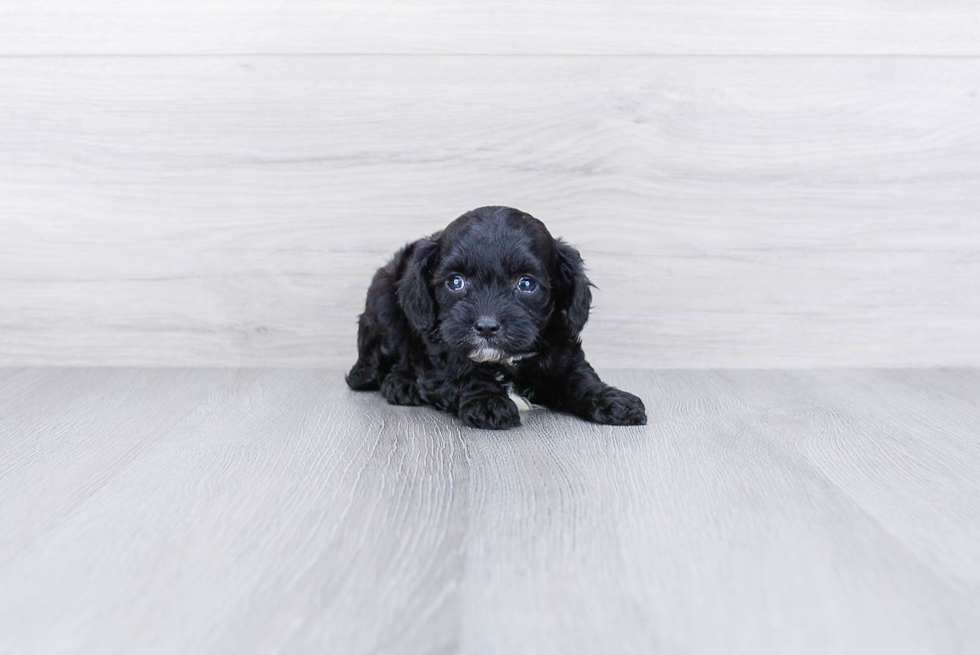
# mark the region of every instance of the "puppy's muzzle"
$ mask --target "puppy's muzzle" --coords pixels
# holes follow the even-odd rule
[[[474,361],[483,363],[492,362],[500,362],[508,356],[499,345],[497,337],[501,336],[501,322],[496,316],[482,315],[473,323],[473,337],[472,342],[474,347],[468,357]]]

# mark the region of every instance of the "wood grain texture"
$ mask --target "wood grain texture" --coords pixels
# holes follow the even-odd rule
[[[646,398],[651,423],[639,428],[600,427],[542,410],[526,414],[523,427],[504,433],[472,431],[427,408],[390,408],[378,395],[348,392],[338,371],[287,370],[1,369],[0,382],[0,648],[4,653],[539,653],[974,653],[980,645],[980,374],[977,370],[809,371],[606,371],[605,378]]]
[[[509,433],[501,439],[473,439],[473,499],[484,498],[469,526],[469,587],[483,609],[480,620],[464,623],[464,643],[484,652],[521,652],[532,642],[534,652],[721,653],[971,652],[980,643],[977,565],[980,502],[975,478],[980,455],[980,419],[975,404],[938,403],[926,414],[908,410],[921,403],[922,383],[897,394],[888,374],[872,372],[674,372],[620,374],[609,378],[625,388],[639,390],[650,406],[650,426],[630,431],[596,427],[537,413],[524,433]],[[946,411],[966,412],[966,430],[946,426]],[[898,373],[915,383],[917,373]]]
[[[262,371],[100,371],[15,372],[8,386],[34,385],[20,402],[3,406],[0,524],[0,650],[6,653],[166,652],[446,652],[458,633],[454,608],[462,562],[460,543],[466,473],[459,432],[447,419],[424,425],[348,393],[337,373]],[[48,384],[38,390],[38,375],[46,375]]]
[[[466,3],[444,0],[377,0],[285,3],[274,0],[129,0],[37,0],[19,3],[8,2],[0,14],[0,54],[254,54],[258,53],[385,54],[938,54],[949,55],[980,54],[980,6],[973,0],[888,1],[808,0],[759,1],[691,0],[684,2],[646,2],[642,0],[589,0],[528,2],[506,0]]]
[[[532,212],[581,249],[599,288],[584,342],[597,365],[664,368],[980,365],[980,295],[980,59],[445,57],[189,58],[0,59],[0,364],[349,366],[354,358],[355,324],[371,274],[402,244],[439,229],[463,211],[485,204],[508,204]]]

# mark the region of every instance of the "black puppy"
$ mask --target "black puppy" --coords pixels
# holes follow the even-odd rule
[[[579,335],[589,316],[591,293],[579,251],[551,235],[543,223],[527,214],[507,207],[483,207],[462,215],[442,231],[407,245],[376,273],[368,292],[365,312],[359,317],[358,360],[345,379],[352,390],[380,390],[389,403],[404,405],[428,404],[457,415],[465,424],[478,428],[502,429],[520,425],[519,407],[509,398],[509,388],[530,401],[600,423],[623,425],[646,424],[645,408],[639,397],[604,384],[584,357]]]

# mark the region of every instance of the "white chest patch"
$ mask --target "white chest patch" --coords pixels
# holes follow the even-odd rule
[[[531,411],[539,408],[539,406],[533,404],[525,398],[517,393],[512,383],[506,383],[506,389],[509,397],[517,406],[519,411],[524,412]]]

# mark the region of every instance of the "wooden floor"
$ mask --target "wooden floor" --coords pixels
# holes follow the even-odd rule
[[[545,411],[526,413],[524,427],[504,433],[469,430],[429,409],[388,407],[378,395],[350,393],[336,370],[1,369],[0,374],[0,653],[337,653],[611,653],[980,653],[980,370],[814,371],[607,371],[608,380],[644,397],[650,424],[640,428],[599,427]]]

